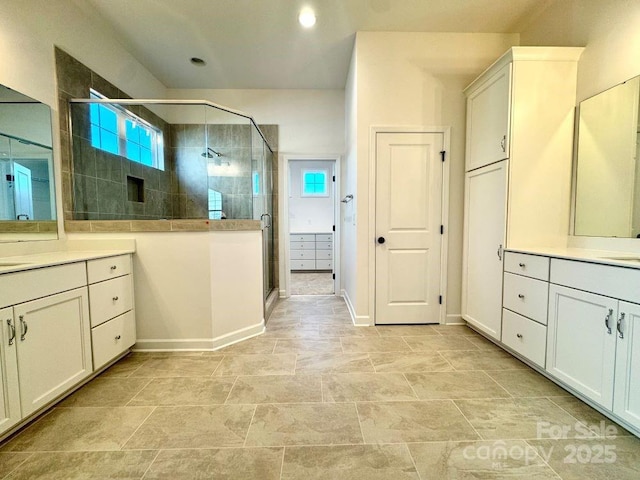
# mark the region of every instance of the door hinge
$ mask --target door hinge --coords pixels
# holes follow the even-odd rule
[[[439,297],[439,304],[442,305],[443,298],[441,294]]]
[[[440,228],[440,234],[443,235],[444,233],[444,225],[441,225]]]
[[[332,181],[335,182],[336,180],[335,174],[332,178]]]
[[[446,150],[445,152],[444,150],[440,152],[442,162],[445,162]]]
[[[335,232],[336,230],[335,225],[332,226],[332,231]]]
[[[332,274],[332,279],[335,280],[335,274],[336,273]]]

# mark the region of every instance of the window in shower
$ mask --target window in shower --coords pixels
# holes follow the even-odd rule
[[[134,162],[158,169],[164,170],[163,145],[162,132],[141,118],[125,109],[113,105],[92,103],[90,108],[91,142],[92,146],[110,153],[122,156]],[[103,99],[106,98],[97,92],[91,90],[90,98]]]
[[[222,196],[221,192],[216,191],[212,189],[208,189],[208,203],[209,219],[222,219]]]
[[[302,191],[301,196],[305,197],[316,196],[328,196],[327,183],[327,171],[309,170],[303,170],[302,175]]]

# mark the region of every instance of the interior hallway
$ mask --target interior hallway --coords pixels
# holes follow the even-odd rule
[[[423,326],[353,327],[344,302],[337,297],[295,297],[278,303],[264,335],[215,352],[131,354],[0,447],[0,479],[63,479],[110,478],[145,479],[310,479],[373,480],[489,478],[552,479],[640,479],[640,441],[464,326]],[[582,461],[583,457],[570,456],[575,445],[595,456],[602,446],[615,453],[615,461]],[[606,439],[590,426],[603,421],[617,433]],[[566,438],[555,440],[549,438],[550,427],[567,427]]]

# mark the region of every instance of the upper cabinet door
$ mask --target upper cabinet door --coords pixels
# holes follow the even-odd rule
[[[466,171],[470,171],[475,169],[504,159],[509,158],[509,143],[511,72],[512,65],[510,62],[467,94],[467,134],[466,157]]]

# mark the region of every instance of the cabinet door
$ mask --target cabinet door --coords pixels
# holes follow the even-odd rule
[[[611,411],[613,404],[614,366],[616,352],[616,323],[618,304],[617,300],[602,296],[552,284],[550,287],[547,338],[547,372]]]
[[[466,158],[466,172],[504,159],[509,158],[510,91],[511,87],[511,64],[508,64],[480,85],[467,97],[467,135]]]
[[[617,336],[615,386],[614,397],[614,413],[640,429],[640,305],[620,302],[619,307],[619,331],[615,332]]]
[[[16,355],[16,341],[14,332],[13,313],[12,307],[0,310],[0,411],[0,434],[8,430],[20,421],[21,416],[18,377]]]
[[[20,381],[20,395],[23,415],[26,416],[45,405],[89,375],[92,371],[89,315],[87,287],[77,289],[14,306],[14,317],[16,321],[18,369]]]
[[[462,311],[463,318],[477,328],[494,338],[500,340],[501,332],[502,282],[502,260],[506,221],[506,194],[507,160],[466,174],[465,197],[465,230],[463,244],[463,266]]]

